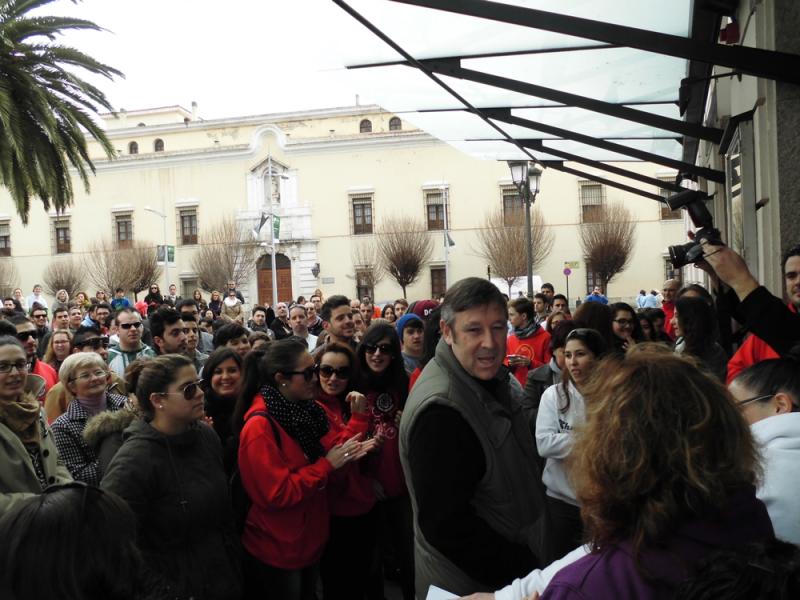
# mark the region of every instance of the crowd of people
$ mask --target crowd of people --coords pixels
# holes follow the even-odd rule
[[[384,303],[316,292],[308,299],[249,306],[233,281],[226,290],[180,297],[172,284],[164,295],[155,283],[141,302],[131,302],[122,290],[90,296],[59,291],[51,305],[37,285],[29,298],[16,289],[0,313],[0,544],[0,597],[26,598],[384,600],[386,580],[394,580],[404,600],[425,598],[431,585],[471,598],[711,598],[723,588],[730,597],[790,598],[800,593],[800,507],[795,496],[800,472],[800,323],[800,246],[783,259],[788,305],[758,285],[732,250],[707,253],[712,290],[671,280],[636,304],[610,303],[598,288],[575,308],[548,283],[532,298],[509,299],[485,279],[467,278],[452,285],[442,299]],[[744,328],[733,335],[723,325],[734,315]]]

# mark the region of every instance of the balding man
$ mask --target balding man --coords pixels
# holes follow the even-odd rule
[[[674,279],[670,279],[664,282],[662,290],[663,299],[661,307],[665,314],[665,319],[664,330],[671,339],[675,339],[674,329],[672,323],[675,310],[675,302],[677,294],[680,288],[680,283]]]

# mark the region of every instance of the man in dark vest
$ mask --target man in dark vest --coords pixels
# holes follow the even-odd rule
[[[416,595],[424,599],[431,584],[458,595],[493,591],[553,560],[546,545],[548,516],[534,442],[521,407],[512,401],[509,390],[509,374],[502,364],[506,354],[508,307],[499,289],[485,279],[470,278],[459,281],[446,292],[441,312],[442,339],[411,392],[402,415],[400,430],[401,460],[412,502],[414,516]]]

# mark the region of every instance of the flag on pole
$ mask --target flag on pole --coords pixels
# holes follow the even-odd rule
[[[261,214],[260,221],[257,227],[252,230],[255,238],[258,239],[260,236],[260,232],[266,222],[268,221],[269,217],[266,213],[262,212]]]
[[[447,247],[454,247],[455,243],[451,237],[448,231],[444,231],[444,245]]]

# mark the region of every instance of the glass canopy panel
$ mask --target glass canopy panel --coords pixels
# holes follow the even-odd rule
[[[638,161],[636,158],[570,140],[546,140],[543,145],[589,159],[608,162],[615,161]],[[660,139],[648,140],[623,140],[612,140],[620,145],[648,152],[670,159],[681,160],[682,152],[682,147],[677,141]]]
[[[600,114],[580,108],[559,106],[550,108],[530,109],[515,109],[510,112],[513,116],[553,126],[570,131],[599,138],[643,137],[679,137],[675,133],[627,120]],[[654,105],[637,105],[629,107],[645,112],[667,117],[679,119],[679,112],[676,104],[658,104]]]
[[[627,48],[603,48],[543,54],[510,56],[463,60],[461,65],[466,68],[612,103],[677,101],[678,89],[681,79],[686,76],[688,60]]]
[[[402,118],[443,141],[461,141],[469,139],[507,139],[502,134],[492,127],[477,115],[464,111],[448,111],[450,112],[403,113]],[[506,129],[501,123],[500,128]]]
[[[591,40],[437,10],[413,6],[382,0],[348,0],[348,4],[417,59],[489,53],[574,48],[598,44]],[[689,35],[691,0],[671,0],[667,3],[662,0],[560,0],[556,3],[551,0],[518,0],[504,2],[508,4],[678,35],[685,37]],[[399,60],[399,55],[372,34],[372,43],[362,35],[350,36],[351,27],[346,25],[336,41],[338,51],[345,65],[370,64]],[[356,23],[355,19],[341,11],[346,20]],[[368,31],[359,24],[363,32]]]
[[[464,108],[463,104],[423,73],[417,69],[401,65],[347,70],[353,89],[371,99],[388,111],[397,112],[415,111],[419,109],[459,109]]]
[[[508,142],[499,140],[488,140],[486,141],[452,141],[448,143],[458,150],[475,158],[483,160],[530,160],[530,157],[514,145]],[[531,155],[540,160],[562,160],[557,157],[542,153],[538,153],[531,151]]]

